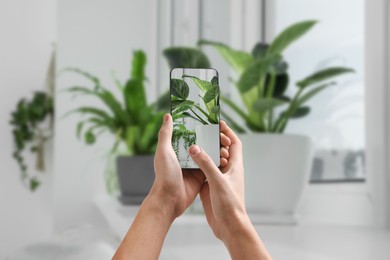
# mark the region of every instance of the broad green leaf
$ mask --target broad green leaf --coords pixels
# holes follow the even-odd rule
[[[218,78],[219,77],[215,76],[211,79],[211,83],[214,87],[218,87],[219,89],[219,85]]]
[[[188,98],[189,92],[189,87],[185,81],[180,79],[171,79],[170,82],[170,94],[181,99],[185,100]]]
[[[145,78],[145,67],[147,60],[146,55],[142,50],[138,50],[133,52],[132,65],[131,78],[133,79],[144,80]]]
[[[279,34],[273,41],[270,45],[267,51],[267,55],[277,54],[281,54],[289,45],[298,39],[311,29],[317,22],[318,21],[310,20],[309,21],[305,21],[296,23],[288,27]]]
[[[252,50],[252,55],[255,60],[256,60],[260,59],[264,57],[268,48],[269,48],[269,44],[259,42],[258,41]]]
[[[283,60],[281,60],[277,61],[274,65],[273,63],[273,68],[272,68],[274,72],[278,75],[286,74],[288,69],[288,63]]]
[[[171,105],[171,109],[172,111],[177,109],[179,108],[186,107],[188,108],[189,106],[194,104],[194,102],[189,100],[172,100]],[[181,111],[176,111],[174,112],[179,112],[184,110],[179,110]]]
[[[296,107],[300,107],[310,99],[317,94],[329,86],[336,84],[333,82],[329,83],[327,83],[312,89],[308,91],[298,99],[296,103]]]
[[[279,106],[286,104],[287,102],[284,101],[279,99],[271,98],[264,98],[256,100],[253,104],[253,107],[254,111],[260,112],[264,112]]]
[[[213,87],[212,83],[206,80],[199,79],[198,77],[188,75],[184,75],[181,77],[186,78],[191,78],[197,86],[202,92],[206,92]]]
[[[241,75],[239,80],[237,84],[238,88],[241,93],[244,93],[248,91],[257,85],[261,84],[260,83],[264,78],[266,74],[274,63],[280,59],[280,55],[272,55],[265,58],[264,59],[258,60],[247,68]]]
[[[193,48],[183,47],[171,47],[164,50],[163,53],[164,57],[166,58],[171,69],[176,68],[210,68],[210,63],[207,57],[201,50]]]
[[[217,106],[212,107],[211,110],[212,113],[218,113],[220,110],[220,106],[217,105]]]
[[[301,118],[307,116],[310,112],[310,107],[304,106],[305,107],[300,107],[294,111],[294,112],[291,116],[291,118],[298,119],[296,118]]]
[[[200,40],[197,45],[210,45],[216,48],[222,57],[240,74],[241,74],[244,69],[248,67],[252,62],[253,64],[253,57],[248,53],[243,51],[235,50],[226,45],[222,43],[205,40]]]
[[[289,82],[289,78],[288,74],[282,74],[280,75],[276,75],[275,84],[274,86],[273,97],[278,97],[283,96],[288,87]],[[266,92],[267,94],[267,92],[269,85],[270,78],[270,74],[267,74],[265,81],[264,95]]]
[[[139,115],[140,111],[146,109],[147,103],[145,94],[143,81],[139,79],[131,79],[129,80],[128,80],[125,86],[123,94],[124,94],[126,110],[131,116],[132,119],[138,121],[139,119]]]
[[[218,94],[218,89],[213,87],[214,88],[209,89],[205,94],[203,98],[204,103],[206,104],[213,100],[217,98]]]
[[[349,68],[341,67],[330,67],[332,68],[328,68],[318,71],[302,80],[296,83],[298,87],[303,88],[304,88],[311,85],[322,82],[322,81],[330,79],[343,74],[350,73],[354,72],[354,70]]]

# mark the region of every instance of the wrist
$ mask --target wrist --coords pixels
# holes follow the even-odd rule
[[[174,207],[172,203],[170,203],[156,193],[152,191],[147,195],[147,196],[141,206],[147,208],[148,211],[154,212],[152,213],[157,215],[164,221],[171,224],[174,220],[175,219],[174,212]]]
[[[232,243],[239,238],[246,238],[251,236],[256,232],[246,212],[240,212],[242,213],[233,214],[232,218],[228,221],[230,222],[226,224],[222,234],[221,239],[226,245]]]

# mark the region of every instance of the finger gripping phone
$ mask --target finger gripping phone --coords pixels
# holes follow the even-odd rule
[[[194,162],[189,154],[189,147],[194,144],[198,145],[203,150],[208,154],[218,167],[220,163],[220,131],[219,127],[220,115],[220,107],[219,100],[220,92],[218,80],[218,72],[214,69],[203,69],[175,68],[170,71],[170,86],[171,108],[171,113],[173,121],[172,145],[182,169],[199,169],[198,165]]]

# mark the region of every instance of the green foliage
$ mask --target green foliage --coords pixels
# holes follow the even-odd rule
[[[211,81],[202,80],[196,77],[187,75],[183,75],[181,79],[171,79],[171,90],[172,102],[171,107],[173,118],[174,120],[186,117],[190,117],[196,120],[205,125],[208,124],[219,124],[219,91],[218,78],[214,76]],[[200,95],[204,105],[204,108],[203,108],[193,101],[187,99],[189,94],[189,87],[184,78],[190,78],[200,90],[201,94]]]
[[[115,83],[119,90],[122,98],[121,100],[111,91],[102,86],[99,79],[89,73],[77,68],[67,68],[66,71],[76,73],[90,80],[93,85],[89,87],[79,86],[69,87],[67,91],[74,94],[88,96],[98,99],[105,108],[85,107],[80,107],[68,113],[75,113],[87,116],[77,124],[76,131],[78,138],[84,133],[84,142],[90,145],[95,143],[99,134],[107,132],[115,136],[116,138],[112,151],[116,150],[120,142],[125,143],[130,154],[136,155],[147,154],[153,154],[157,145],[158,131],[162,123],[164,111],[167,111],[167,106],[169,101],[166,94],[161,96],[155,103],[148,104],[145,92],[145,87],[146,75],[145,77],[146,56],[143,51],[139,50],[133,52],[132,65],[129,79],[123,83],[115,78]]]
[[[22,153],[30,147],[30,151],[37,154],[37,158],[36,169],[39,171],[44,171],[44,147],[45,143],[51,136],[51,131],[52,125],[50,121],[49,129],[44,129],[42,123],[48,119],[52,120],[54,110],[53,103],[53,99],[44,92],[37,91],[39,92],[35,92],[31,100],[22,99],[18,102],[15,110],[11,114],[11,119],[10,123],[13,127],[12,131],[15,147],[13,154],[14,159],[18,162],[21,173],[21,178],[22,180],[30,190],[34,191],[40,184],[39,180],[35,177],[31,177],[28,173],[28,166]]]
[[[163,54],[167,60],[171,69],[174,68],[210,68],[210,63],[207,57],[204,53],[199,50],[195,48],[181,47],[172,47],[164,50]]]
[[[235,130],[242,133],[248,130],[256,132],[267,132],[282,133],[285,129],[290,119],[301,118],[309,114],[311,109],[303,105],[313,97],[330,86],[334,84],[333,79],[338,76],[353,72],[351,68],[337,67],[327,68],[317,72],[295,83],[298,89],[293,97],[287,97],[286,92],[289,83],[288,66],[287,62],[283,60],[283,51],[297,40],[308,32],[318,22],[310,20],[296,23],[290,26],[280,33],[270,44],[264,43],[257,43],[254,47],[251,53],[235,50],[222,43],[215,42],[204,40],[199,41],[199,45],[208,45],[214,47],[231,67],[235,70],[238,76],[238,80],[235,84],[245,107],[241,108],[228,98],[221,96],[222,101],[226,103],[245,123],[245,127],[234,121],[226,112],[222,113],[224,117]]]

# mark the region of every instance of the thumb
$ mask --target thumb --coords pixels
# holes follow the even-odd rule
[[[169,147],[171,147],[171,141],[172,137],[173,125],[172,118],[170,114],[165,114],[163,119],[163,123],[159,131],[158,136],[158,141],[157,150],[161,149],[165,149]]]
[[[220,178],[222,174],[221,172],[207,153],[200,148],[200,147],[196,145],[192,145],[189,150],[189,153],[193,160],[199,167],[205,175],[208,180],[211,184],[215,181]]]

